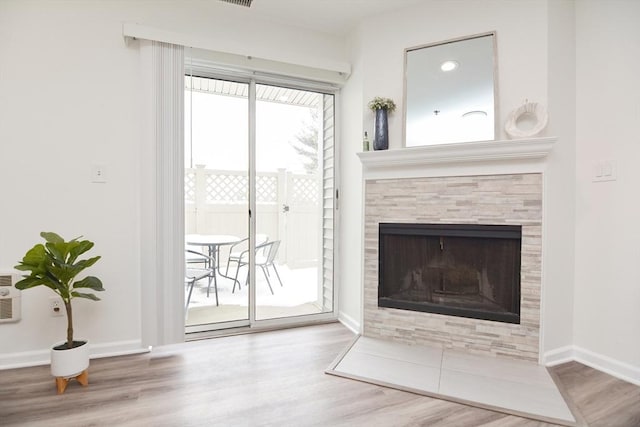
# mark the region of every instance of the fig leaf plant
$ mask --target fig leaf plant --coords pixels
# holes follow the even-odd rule
[[[96,295],[86,291],[104,291],[101,280],[93,276],[87,276],[79,280],[75,280],[79,274],[96,263],[102,257],[98,256],[85,259],[78,258],[93,248],[94,243],[88,240],[80,240],[82,236],[66,241],[56,233],[50,232],[41,232],[40,236],[47,242],[43,244],[37,244],[26,253],[19,264],[15,266],[16,270],[31,272],[15,284],[16,289],[23,290],[40,286],[48,287],[61,298],[65,306],[67,323],[66,349],[70,349],[83,344],[82,342],[73,342],[73,323],[72,300],[76,298],[83,298],[96,301],[100,300]]]

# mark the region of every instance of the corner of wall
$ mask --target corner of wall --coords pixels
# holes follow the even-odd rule
[[[362,312],[362,264],[363,258],[362,239],[362,180],[361,165],[358,158],[355,154],[362,149],[363,116],[363,79],[361,43],[361,31],[357,28],[348,38],[352,68],[352,73],[342,89],[340,95],[341,106],[340,110],[339,171],[340,201],[339,216],[340,235],[339,260],[339,319],[352,330],[360,330]]]
[[[340,311],[338,317],[339,322],[343,324],[346,328],[350,330],[355,334],[362,334],[362,324],[344,312]]]
[[[575,246],[576,153],[576,122],[575,109],[576,101],[575,78],[575,15],[572,2],[560,2],[550,1],[547,5],[547,93],[549,117],[549,124],[546,133],[558,136],[558,142],[550,158],[545,174],[546,197],[544,203],[545,226],[543,233],[545,244],[543,264],[544,283],[543,310],[544,335],[541,342],[542,354],[546,355],[558,350],[545,351],[549,349],[562,349],[572,345],[574,341]]]
[[[640,386],[640,368],[591,351],[575,345],[571,345],[555,349],[547,352],[543,355],[542,362],[545,366],[550,367],[574,361],[610,375],[627,382]]]

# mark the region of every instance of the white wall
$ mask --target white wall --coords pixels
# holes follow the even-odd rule
[[[576,3],[577,60],[577,132],[575,306],[575,346],[600,355],[602,360],[609,358],[635,367],[636,380],[640,381],[640,273],[638,268],[640,256],[640,169],[637,164],[640,154],[640,137],[638,131],[640,120],[640,24],[640,1],[615,0],[611,1],[581,1]],[[594,183],[592,177],[594,164],[603,160],[617,162],[617,181]]]
[[[576,95],[575,78],[575,19],[574,2],[570,0],[553,0],[548,2],[548,107],[549,118],[547,134],[557,136],[558,141],[548,160],[549,165],[545,175],[544,228],[547,244],[544,249],[543,270],[544,286],[543,305],[543,338],[544,348],[547,352],[567,345],[572,340],[573,328],[574,261],[575,183],[575,153],[576,149],[575,136],[576,123],[575,116]]]
[[[0,212],[0,268],[11,268],[33,244],[40,242],[39,231],[54,231],[69,239],[81,235],[97,243],[92,253],[104,257],[89,272],[101,278],[107,291],[100,295],[102,302],[77,301],[74,317],[76,337],[89,338],[96,344],[128,342],[135,346],[140,337],[140,294],[138,193],[139,189],[137,141],[140,135],[137,81],[137,51],[124,47],[118,17],[91,6],[42,2],[0,2],[0,121],[0,155],[3,165],[0,169],[0,193],[5,201]],[[0,354],[45,350],[52,342],[64,339],[66,324],[64,317],[53,318],[49,315],[48,300],[53,294],[47,289],[39,288],[23,292],[23,319],[19,323],[0,325]],[[108,184],[90,183],[90,167],[93,162],[107,164]]]
[[[362,151],[363,131],[362,125],[364,118],[363,81],[366,71],[363,67],[362,42],[357,31],[351,36],[349,43],[352,71],[349,79],[341,91],[342,111],[340,150],[340,180],[341,198],[339,214],[340,218],[340,240],[339,315],[342,322],[358,332],[362,324],[362,296],[363,288],[362,277],[364,256],[363,251],[363,231],[362,186],[362,165],[355,153]],[[371,131],[368,136],[371,142]]]
[[[391,97],[399,107],[389,120],[390,149],[402,148],[403,52],[405,48],[495,30],[497,35],[499,74],[499,122],[503,124],[509,112],[520,105],[526,99],[539,102],[546,106],[553,100],[552,108],[558,112],[556,126],[547,129],[539,136],[560,135],[563,139],[549,161],[548,174],[550,180],[558,179],[558,187],[550,183],[544,218],[548,222],[547,248],[554,248],[544,259],[545,285],[549,290],[544,296],[543,303],[545,307],[543,324],[561,321],[561,327],[547,327],[541,352],[571,344],[572,326],[571,322],[573,282],[572,186],[574,169],[572,123],[561,124],[567,116],[571,120],[570,106],[560,101],[571,90],[552,94],[548,93],[571,80],[571,66],[563,75],[552,74],[565,63],[559,63],[550,69],[547,58],[558,50],[571,48],[565,44],[553,51],[548,47],[554,43],[549,39],[549,9],[546,1],[526,0],[516,2],[500,0],[477,1],[461,0],[452,2],[431,1],[391,14],[370,18],[351,36],[352,42],[360,48],[353,51],[352,64],[362,64],[362,79],[350,79],[347,85],[352,92],[351,85],[361,85],[360,110],[345,110],[345,122],[362,123],[362,128],[345,128],[343,153],[343,189],[349,191],[349,203],[360,212],[362,201],[361,168],[356,166],[355,153],[361,150],[360,138],[365,130],[372,134],[373,116],[366,107],[367,102],[375,96]],[[343,250],[342,266],[359,266],[362,250],[354,242],[362,242],[361,216],[346,218],[343,212],[342,244],[354,246],[352,251]],[[361,287],[362,278],[361,269],[342,273],[342,315],[358,320],[361,316],[361,301],[356,304],[349,300],[357,294],[351,287]],[[506,139],[503,129],[496,139]],[[566,36],[558,29],[554,29],[560,37]],[[570,13],[562,19],[571,19]],[[358,67],[354,66],[354,76]]]
[[[98,303],[82,300],[76,304],[76,336],[89,338],[104,351],[140,348],[141,342],[141,305],[146,301],[140,290],[141,270],[140,248],[142,184],[140,170],[146,158],[141,155],[143,104],[140,94],[143,79],[137,42],[126,47],[122,35],[122,23],[127,21],[226,42],[229,51],[250,47],[261,57],[279,54],[285,45],[288,56],[300,62],[312,52],[315,62],[345,62],[345,52],[341,41],[330,36],[249,18],[243,8],[218,2],[184,1],[113,1],[95,2],[2,0],[0,5],[0,192],[4,201],[0,210],[0,268],[12,268],[28,248],[38,241],[40,230],[55,231],[68,238],[82,235],[96,242],[95,252],[104,258],[90,271],[103,280],[106,291]],[[48,313],[49,290],[33,289],[23,292],[23,318],[18,324],[0,324],[0,367],[43,358],[51,343],[65,338],[65,318],[52,318]],[[106,184],[90,183],[90,167],[94,162],[107,164],[108,180]]]

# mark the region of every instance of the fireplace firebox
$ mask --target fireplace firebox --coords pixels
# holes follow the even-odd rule
[[[379,271],[378,306],[520,324],[520,274],[522,227],[517,225],[427,224],[379,223]]]

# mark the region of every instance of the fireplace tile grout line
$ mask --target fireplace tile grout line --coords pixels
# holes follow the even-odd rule
[[[495,376],[485,375],[479,372],[469,372],[464,370],[451,368],[446,368],[440,367],[440,375],[442,375],[442,372],[446,370],[450,372],[454,372],[468,376],[482,378],[484,378],[488,380],[497,379],[501,381],[516,385],[527,385],[523,381],[505,378],[496,378]],[[555,389],[559,391],[566,403],[567,403],[564,395],[558,389],[557,384],[553,381],[553,377],[549,374],[550,377],[554,383]],[[538,386],[548,388],[552,388],[554,387],[540,385]],[[549,370],[545,368],[548,374]],[[438,389],[440,391],[440,383]],[[444,351],[443,354],[444,357]]]
[[[372,356],[382,359],[393,361],[397,361],[417,366],[421,367],[425,367],[435,369],[442,370],[442,357],[439,366],[431,366],[423,363],[419,363],[411,361],[405,360],[390,356],[386,356],[380,355],[372,352],[356,350],[355,351],[362,354],[366,354]],[[344,356],[340,359],[342,360]],[[346,357],[346,352],[345,355]]]

